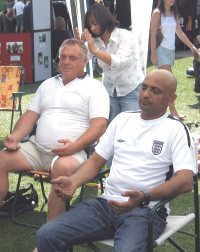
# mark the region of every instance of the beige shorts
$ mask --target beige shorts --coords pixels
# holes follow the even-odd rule
[[[31,136],[30,140],[26,142],[18,144],[20,145],[20,150],[31,165],[32,166],[34,170],[42,171],[46,171],[49,172],[55,161],[59,156],[54,155],[49,148],[48,150],[35,142],[35,136]],[[86,152],[84,150],[72,155],[72,156],[78,160],[80,164],[84,162],[87,158]]]

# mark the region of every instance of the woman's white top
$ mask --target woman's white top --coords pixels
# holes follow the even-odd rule
[[[161,15],[161,30],[163,35],[163,39],[161,43],[161,46],[168,49],[175,50],[175,42],[176,26],[176,22],[175,18],[170,16],[171,17]]]
[[[144,74],[142,70],[140,62],[139,47],[139,43],[137,38],[129,31],[125,29],[115,28],[112,32],[109,41],[108,45],[106,47],[103,41],[100,37],[95,38],[95,43],[97,47],[102,51],[108,52],[111,57],[111,64],[110,66],[97,58],[99,66],[103,69],[103,83],[106,89],[110,96],[113,96],[114,90],[116,90],[117,96],[124,96],[131,92],[142,82],[144,78]],[[89,58],[91,58],[91,53],[89,53]]]

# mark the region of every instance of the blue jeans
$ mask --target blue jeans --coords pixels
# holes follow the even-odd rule
[[[36,238],[36,244],[39,252],[53,252],[64,251],[71,246],[81,244],[87,243],[104,239],[115,238],[113,252],[147,252],[148,236],[147,222],[150,209],[146,208],[135,207],[131,211],[121,214],[117,214],[107,202],[106,200],[97,198],[84,201],[80,203],[74,208],[52,221],[46,223],[37,231]],[[157,214],[154,223],[154,236],[156,239],[163,230],[165,226],[165,219],[166,215]]]
[[[138,85],[135,89],[126,95],[124,96],[116,96],[116,94],[115,92],[112,98],[110,95],[110,111],[109,122],[111,122],[115,117],[117,115],[122,112],[127,111],[135,111],[140,110],[139,105],[139,94],[141,87],[141,85]]]

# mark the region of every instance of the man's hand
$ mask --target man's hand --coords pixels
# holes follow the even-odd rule
[[[58,178],[51,180],[51,182],[54,186],[55,184],[55,191],[58,197],[62,199],[63,201],[67,199],[71,199],[76,189],[77,188],[75,183],[68,177],[62,176],[58,177]]]
[[[114,200],[109,201],[109,203],[117,213],[121,214],[129,211],[133,208],[139,205],[143,200],[144,196],[143,192],[137,191],[127,191],[122,193],[122,196],[127,197],[128,197],[128,200],[126,202],[122,202],[112,201]]]
[[[58,140],[59,143],[63,143],[63,146],[54,148],[51,150],[54,154],[61,157],[62,156],[68,156],[74,154],[76,151],[74,147],[74,142],[71,141],[67,139],[62,139]]]
[[[7,135],[4,141],[4,145],[6,149],[7,147],[7,150],[11,151],[15,151],[19,149],[21,147],[18,145],[18,141],[10,134],[8,135]]]

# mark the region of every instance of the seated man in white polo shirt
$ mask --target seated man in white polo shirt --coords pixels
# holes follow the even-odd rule
[[[60,48],[59,54],[60,60],[59,62],[60,74],[43,82],[38,89],[27,110],[20,118],[16,124],[12,133],[6,137],[4,144],[6,149],[0,152],[0,206],[7,193],[8,187],[8,172],[22,170],[41,170],[50,171],[53,179],[61,175],[69,176],[73,174],[82,162],[86,160],[87,156],[84,149],[99,139],[104,132],[107,126],[107,120],[109,116],[109,97],[103,85],[98,81],[84,73],[84,69],[87,63],[87,49],[83,42],[73,39],[68,39],[63,42]],[[48,204],[48,221],[65,211],[65,203],[54,193],[54,186],[50,193]],[[20,143],[21,140],[31,132],[37,122],[36,135],[31,137],[29,141],[25,143]]]
[[[148,217],[151,207],[159,200],[191,191],[193,187],[193,173],[196,169],[195,148],[187,127],[180,121],[167,113],[168,103],[176,99],[176,79],[173,74],[165,70],[156,70],[147,75],[142,84],[139,99],[141,112],[124,112],[118,115],[109,125],[90,159],[83,163],[76,172],[69,177],[63,176],[51,181],[57,186],[56,191],[60,198],[71,198],[77,187],[94,178],[109,158],[113,156],[112,164],[109,175],[105,181],[105,192],[97,198],[83,201],[69,211],[42,226],[38,231],[36,237],[36,244],[39,252],[47,252],[65,251],[71,246],[83,243],[88,243],[99,240],[114,238],[114,246],[113,251],[142,252],[148,252]],[[153,225],[153,235],[155,239],[161,234],[165,227],[167,214],[167,210],[165,206],[156,213]]]

